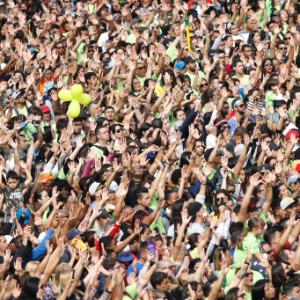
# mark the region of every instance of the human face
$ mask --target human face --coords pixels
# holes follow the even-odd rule
[[[65,52],[65,47],[63,43],[58,43],[56,47],[57,52],[59,55],[63,55]]]
[[[273,68],[273,64],[272,61],[268,60],[265,62],[264,68],[267,73],[271,73]]]
[[[144,232],[141,236],[143,241],[149,240],[148,239],[150,236],[151,232],[149,228],[146,228]]]
[[[140,199],[138,199],[138,203],[142,206],[146,208],[148,208],[150,205],[151,199],[149,193],[143,193]]]
[[[244,67],[242,62],[241,62],[237,63],[237,64],[235,68],[236,73],[239,74],[243,74],[244,72]]]
[[[265,296],[267,299],[271,299],[275,297],[275,290],[272,284],[273,283],[266,283],[264,289]]]
[[[133,86],[133,91],[140,91],[141,87],[140,81],[138,79],[134,79],[133,81],[132,88]]]
[[[249,31],[253,30],[255,26],[257,23],[258,22],[252,19],[248,19],[247,24],[246,22],[246,26]]]
[[[99,130],[97,136],[98,139],[106,142],[110,139],[109,129],[105,127],[100,129]]]
[[[38,200],[43,204],[46,203],[50,198],[47,191],[42,191],[41,196],[42,197]]]
[[[182,110],[178,111],[176,117],[176,121],[180,120],[184,121],[186,119],[186,115],[185,115],[184,111],[180,111]]]
[[[201,141],[197,141],[195,145],[195,151],[197,155],[202,155],[204,152],[204,146]]]
[[[162,256],[163,252],[163,244],[161,240],[157,240],[159,241],[156,241],[155,246],[155,248],[160,258]]]
[[[208,89],[208,83],[205,81],[201,81],[200,87],[200,91],[203,92]]]
[[[257,32],[256,32],[253,37],[253,41],[256,42],[260,42],[261,38],[259,33]]]
[[[74,133],[76,134],[80,134],[82,130],[82,122],[78,121],[74,122],[73,123]]]
[[[109,120],[110,121],[112,121],[114,117],[114,110],[112,108],[108,108],[105,112],[105,118]]]
[[[123,138],[124,134],[124,128],[120,126],[119,126],[115,128],[115,135],[117,139],[119,139]]]
[[[289,192],[285,185],[281,185],[279,189],[279,195],[281,199],[285,198],[285,197],[289,196]]]
[[[195,72],[197,68],[196,61],[191,61],[188,65],[188,69],[193,72]]]
[[[172,206],[175,202],[179,199],[178,192],[174,191],[176,192],[174,192],[169,195],[168,204]]]
[[[147,70],[145,65],[141,64],[138,64],[136,68],[136,73],[138,77],[144,77],[146,73]]]
[[[170,283],[169,278],[164,278],[161,284],[159,286],[158,284],[158,289],[165,292],[168,292],[170,287]]]
[[[248,58],[252,56],[253,54],[253,53],[250,47],[246,47],[244,50],[244,54],[246,58]]]
[[[287,46],[283,44],[281,44],[278,46],[278,50],[281,55],[285,56],[287,52]]]
[[[169,132],[170,128],[170,126],[169,122],[165,119],[163,121],[163,126],[162,130],[168,132]]]
[[[240,173],[240,179],[242,183],[245,182],[245,174],[244,170],[241,170]]]
[[[162,272],[167,274],[169,276],[173,276],[174,274],[175,269],[175,265],[172,264],[170,260],[164,267],[163,266],[161,272],[162,270]]]
[[[8,246],[8,244],[6,240],[5,236],[0,236],[0,252],[5,252],[7,250]]]
[[[270,263],[272,263],[274,261],[273,252],[271,248],[268,244],[264,244],[262,247],[264,254],[267,254],[267,258]]]

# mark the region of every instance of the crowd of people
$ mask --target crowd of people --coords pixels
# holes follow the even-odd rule
[[[152,300],[156,299],[181,300],[221,299],[230,300],[300,300],[300,5],[297,0],[171,0],[50,0],[0,0],[0,151],[0,300],[26,299]],[[91,98],[89,105],[81,105],[80,115],[73,119],[68,112],[69,102],[59,100],[59,90],[70,88],[78,83]]]

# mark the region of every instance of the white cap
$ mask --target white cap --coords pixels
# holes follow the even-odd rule
[[[93,196],[94,196],[95,193],[100,184],[99,182],[93,182],[89,188],[90,195]]]

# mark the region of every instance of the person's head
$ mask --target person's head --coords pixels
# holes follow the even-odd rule
[[[11,190],[15,190],[19,184],[20,180],[19,176],[16,172],[11,170],[12,171],[9,171],[6,175],[6,181],[8,186]]]
[[[195,300],[200,300],[204,299],[204,297],[202,289],[202,285],[199,283],[195,281],[190,281],[184,285],[182,291],[182,299],[186,299],[192,296],[189,291],[188,285],[189,286],[190,286],[193,291],[195,292],[196,296]]]
[[[149,192],[147,188],[141,187],[142,188],[137,188],[135,191],[135,193],[138,205],[139,205],[144,208],[148,208],[150,205],[151,199],[149,195]]]
[[[241,75],[245,74],[244,73],[244,65],[242,61],[241,60],[237,60],[233,62],[232,66],[233,68],[236,73],[236,74]]]
[[[278,262],[276,264],[272,266],[272,282],[275,287],[281,287],[283,283],[284,283],[287,281],[287,277],[284,269],[284,265],[286,265],[286,264]]]
[[[257,21],[251,17],[247,17],[246,20],[246,31],[249,32],[253,30],[254,30],[254,29],[256,25]]]
[[[150,278],[150,282],[153,288],[164,292],[168,292],[170,287],[170,284],[169,277],[166,273],[157,271],[152,274]]]
[[[268,243],[264,242],[262,242],[261,245],[260,244],[262,255],[263,253],[266,257],[267,256],[268,261],[272,264],[274,260],[273,252],[272,249]]]
[[[166,274],[169,276],[174,276],[175,266],[171,261],[166,259],[161,259],[163,260],[160,260],[158,265],[157,270]]]
[[[47,191],[46,191],[42,189],[38,189],[34,194],[33,201],[34,203],[38,202],[42,204],[45,204],[50,198]]]
[[[0,235],[0,252],[4,253],[6,251],[8,247],[8,243],[6,237],[4,235]]]
[[[117,140],[119,140],[123,138],[124,136],[124,128],[123,124],[119,123],[114,123],[116,124],[113,124],[110,128],[111,133],[114,135]]]
[[[245,293],[238,288],[239,287],[236,287],[229,289],[225,297],[225,300],[241,300],[246,299],[246,297]]]
[[[252,300],[270,299],[274,298],[275,294],[275,290],[272,283],[265,279],[261,279],[263,280],[259,280],[253,285],[252,292]]]
[[[112,122],[113,121],[115,112],[114,107],[110,106],[107,106],[104,111],[104,115],[106,119],[110,122]]]
[[[184,121],[186,117],[185,112],[184,114],[184,110],[177,108],[179,109],[175,109],[173,113],[173,115],[176,121]]]
[[[140,77],[144,78],[146,74],[147,70],[147,69],[143,62],[138,62],[136,67],[136,71],[135,72],[136,76],[140,78]]]
[[[82,130],[82,119],[80,118],[74,118],[72,122],[74,133],[76,135],[80,134]]]
[[[107,143],[110,138],[109,128],[106,126],[104,127],[98,127],[96,130],[96,134],[98,141],[100,141],[104,143]]]
[[[224,261],[226,261],[227,266],[233,265],[232,264],[233,260],[229,250],[225,248],[219,247],[215,249],[213,253],[213,261],[215,270],[221,270],[221,263]]]
[[[289,280],[282,285],[281,290],[281,295],[282,295],[284,300],[290,299],[290,297],[295,297],[296,299],[300,299],[300,284],[299,280]]]
[[[252,216],[248,221],[248,225],[249,229],[255,236],[260,235],[263,233],[265,225],[265,222],[260,218],[256,216]]]
[[[246,44],[244,44],[242,48],[242,51],[245,57],[248,59],[253,56],[253,52],[250,45]]]
[[[275,226],[273,226],[266,231],[264,235],[264,239],[270,246],[272,248],[278,244],[280,240],[280,236],[281,234],[279,229],[280,229],[279,227]]]
[[[26,295],[27,299],[43,299],[45,293],[44,292],[44,285],[43,287],[40,283],[40,279],[37,277],[30,277],[26,279],[26,280],[23,287],[23,293]]]

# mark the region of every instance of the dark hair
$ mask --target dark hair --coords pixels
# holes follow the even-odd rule
[[[9,179],[14,179],[18,180],[20,179],[19,176],[15,171],[11,170],[7,172],[6,177],[7,182],[8,180]]]
[[[165,273],[158,271],[152,274],[150,278],[150,282],[153,288],[156,289],[156,286],[161,284],[164,279],[169,277],[168,276],[166,273]]]
[[[259,280],[253,285],[252,290],[252,300],[260,300],[265,298],[265,289],[264,291],[265,284],[269,282],[269,280],[265,279],[261,279],[263,280]]]
[[[229,289],[225,297],[225,300],[238,300],[238,293],[239,289],[238,287],[234,287],[234,288]]]
[[[272,282],[275,288],[276,286],[277,288],[278,289],[285,281],[286,283],[287,278],[286,277],[285,272],[280,262],[278,262],[273,266],[272,267]]]
[[[187,299],[188,297],[188,285],[190,285],[190,286],[193,291],[197,291],[198,285],[201,284],[196,281],[191,281],[187,283],[183,286],[182,292],[182,296],[181,299]]]
[[[38,277],[31,277],[27,278],[24,284],[23,291],[23,295],[20,297],[26,299],[35,299],[38,292],[40,280]]]

